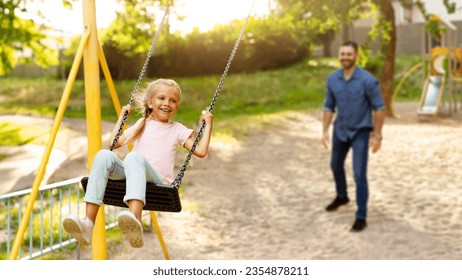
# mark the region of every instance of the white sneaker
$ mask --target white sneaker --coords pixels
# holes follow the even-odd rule
[[[93,230],[93,223],[88,218],[82,219],[75,215],[70,215],[63,220],[63,226],[66,231],[74,238],[80,243],[84,245],[89,245],[91,241]]]
[[[119,213],[118,218],[118,224],[123,233],[126,234],[129,239],[130,245],[135,248],[139,248],[144,245],[143,238],[143,230],[141,222],[137,219],[133,213],[127,210],[124,210]]]

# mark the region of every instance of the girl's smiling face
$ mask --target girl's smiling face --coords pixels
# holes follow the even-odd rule
[[[170,118],[176,113],[179,107],[180,99],[180,95],[177,89],[171,86],[163,85],[159,89],[154,95],[148,102],[148,105],[152,110],[150,117],[154,120],[161,122],[169,122]]]

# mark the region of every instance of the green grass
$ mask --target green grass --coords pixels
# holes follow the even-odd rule
[[[47,138],[49,134],[49,129],[41,126],[33,125],[19,125],[14,123],[4,122],[0,122],[0,133],[3,137],[0,137],[0,146],[12,146],[28,144],[38,144],[42,145],[46,143]]]
[[[44,127],[35,125],[19,125],[14,123],[4,122],[0,122],[0,135],[3,135],[0,138],[0,146],[18,146],[28,144],[32,144],[45,145],[47,140],[49,136],[49,128]],[[0,161],[4,160],[8,156],[4,154],[0,154]]]
[[[235,135],[242,134],[241,130],[246,126],[260,119],[268,119],[268,115],[300,110],[307,111],[311,109],[321,107],[324,95],[325,80],[328,74],[337,67],[336,58],[323,58],[321,59],[311,59],[286,68],[270,71],[246,74],[229,74],[225,82],[213,111],[215,120],[214,133],[223,133]],[[9,77],[11,78],[0,78],[0,114],[12,113],[17,114],[39,115],[53,117],[60,102],[65,82],[48,78],[34,79]],[[179,110],[174,119],[191,127],[196,126],[200,112],[209,105],[216,89],[221,75],[188,78],[173,78],[181,85],[183,92],[183,99]],[[85,118],[85,101],[83,80],[76,80],[74,84],[70,98],[65,111],[65,117],[78,118]],[[421,71],[417,71],[407,79],[397,97],[398,101],[418,100],[422,89]],[[101,108],[103,120],[116,121],[117,117],[104,77],[101,77]],[[396,75],[395,86],[403,75],[414,65],[420,61],[420,56],[402,56],[397,58],[395,71]],[[122,105],[128,103],[136,82],[137,81],[114,81],[119,100]],[[132,113],[127,122],[131,124],[141,116]],[[17,138],[17,143],[22,144],[28,139],[12,135],[10,140]],[[146,78],[143,83],[150,80]],[[12,134],[20,132],[11,131]]]
[[[40,205],[43,206],[43,210],[37,207],[33,208],[30,223],[31,228],[26,230],[21,244],[22,256],[29,254],[30,246],[35,249],[43,247],[45,248],[50,245],[50,239],[53,239],[54,245],[61,240],[65,241],[69,238],[69,234],[63,231],[59,228],[61,216],[55,214],[60,212],[59,207],[70,204],[69,198],[63,198],[62,204],[53,204],[52,208],[48,202],[53,197],[54,202],[61,198],[62,193],[56,189],[52,191],[39,194],[39,199],[41,199]],[[6,221],[8,218],[11,225],[18,225],[20,222],[19,217],[20,207],[11,207],[9,217],[7,215],[7,206],[3,204],[0,208],[0,231],[6,231],[7,223]],[[78,245],[72,244],[67,247],[62,248],[37,259],[45,259],[56,260],[69,258],[69,254],[75,250]],[[107,244],[109,248],[115,247],[121,243],[123,234],[118,228],[113,228],[106,231],[106,236]],[[0,242],[0,260],[4,260],[8,257],[6,254],[7,249],[6,239]],[[31,198],[27,196],[20,198],[14,198],[10,201],[11,205],[19,205],[19,200],[26,201]],[[74,206],[77,201],[77,197],[74,193],[70,198]],[[14,226],[12,230],[12,236],[16,235]],[[83,197],[82,191],[80,194],[80,202]],[[24,203],[21,212],[24,212],[25,208]],[[64,236],[60,237],[61,233]]]
[[[414,101],[419,100],[422,93],[423,81],[423,69],[424,68],[420,67],[409,75],[406,79],[398,93],[396,97],[396,101]],[[416,65],[423,61],[422,60],[421,56],[402,56],[396,60],[395,64],[395,73],[394,90],[396,90],[397,86],[400,81],[407,73],[410,70]]]
[[[305,62],[284,69],[258,73],[229,75],[226,79],[218,100],[215,113],[225,117],[243,115],[255,115],[264,113],[316,106],[312,101],[318,102],[322,100],[323,84],[318,82],[320,77],[325,77],[333,68],[324,65],[312,66]],[[0,100],[0,113],[25,113],[33,115],[42,115],[53,116],[59,104],[64,86],[64,82],[50,79],[2,78],[4,82],[0,83],[0,91],[4,97]],[[187,123],[195,122],[201,110],[209,105],[218,84],[220,75],[189,78],[174,78],[182,86],[184,98],[176,118]],[[66,111],[64,116],[84,118],[85,114],[84,88],[83,81],[77,80],[74,85]],[[103,119],[110,120],[116,120],[116,115],[104,79],[101,79],[101,98]],[[127,103],[135,85],[135,81],[116,81],[115,84],[121,104]]]
[[[287,112],[298,111],[307,111],[321,108],[324,95],[325,80],[328,74],[337,67],[336,58],[327,58],[323,59],[313,59],[279,70],[246,74],[236,74],[228,75],[214,109],[214,139],[229,145],[233,145],[250,132],[278,120],[290,118]],[[50,78],[39,79],[11,78],[0,78],[0,114],[22,114],[53,117],[61,100],[64,83]],[[191,127],[196,126],[200,112],[209,105],[220,79],[220,75],[189,78],[175,78],[182,88],[184,98],[175,119]],[[31,125],[19,125],[11,123],[0,123],[0,146],[11,145],[21,145],[30,143],[45,144],[50,129]],[[76,80],[65,113],[65,117],[78,118],[85,118],[84,81]],[[418,100],[421,93],[421,71],[416,71],[403,86],[397,98],[398,101]],[[103,119],[116,122],[117,117],[105,81],[101,81],[101,107]],[[395,73],[395,87],[399,80],[411,67],[420,62],[420,56],[406,56],[397,58]],[[115,84],[121,105],[127,103],[130,97],[136,81],[116,81]],[[47,259],[66,259],[67,251],[74,249],[70,247],[43,257]],[[112,230],[107,233],[112,247],[121,241],[120,232]],[[132,124],[139,116],[133,113],[127,121]],[[57,237],[58,229],[53,227],[53,236]],[[187,205],[190,209],[196,209],[198,205]],[[0,161],[6,156],[0,154]],[[34,238],[34,244],[40,241]],[[185,181],[185,185],[193,183]],[[34,228],[34,233],[40,229]],[[44,215],[51,215],[47,211]],[[33,224],[40,224],[37,220]],[[0,255],[0,259],[7,258]],[[5,218],[0,215],[0,220]]]

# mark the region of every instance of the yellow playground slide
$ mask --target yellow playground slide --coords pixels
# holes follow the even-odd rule
[[[455,80],[455,77],[462,75],[462,48],[452,48],[436,47],[432,49],[430,65],[430,74],[425,81],[419,106],[418,110],[418,114],[423,115],[434,115],[438,114],[443,100],[443,96],[445,88],[447,75],[451,79]],[[446,68],[449,68],[450,73],[447,73]]]

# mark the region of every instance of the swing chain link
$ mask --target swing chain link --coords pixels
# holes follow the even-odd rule
[[[212,112],[221,90],[228,72],[231,64],[235,56],[243,35],[247,26],[251,13],[250,11],[241,29],[225,68],[213,97],[210,105],[208,108],[208,112]],[[188,165],[203,133],[203,131],[206,125],[204,121],[203,121],[201,126],[198,132],[194,142],[187,156],[187,157],[173,183],[173,187],[178,189],[180,187]],[[255,0],[254,1],[250,10],[252,10]]]
[[[211,114],[217,100],[232,62],[236,54],[251,15],[250,11],[241,29],[225,68],[218,85],[208,110]],[[150,49],[144,63],[138,79],[128,104],[132,105],[142,80],[143,79],[150,59],[165,20],[169,13],[170,4],[168,4],[167,8],[152,42]],[[202,137],[203,131],[206,125],[203,121],[201,127],[199,130],[192,146],[183,165],[180,170],[173,183],[173,187],[177,189],[179,188],[181,184],[189,163],[201,137]],[[117,133],[114,137],[110,150],[112,151],[114,148],[122,131],[129,113],[125,112]],[[251,12],[256,1],[254,0],[250,10]]]
[[[128,104],[131,105],[133,104],[135,97],[139,89],[141,82],[145,75],[149,61],[151,57],[161,31],[165,21],[169,13],[170,7],[170,2],[168,2],[165,12],[158,28],[156,32],[147,55],[145,60],[143,66],[132,94]],[[113,150],[122,132],[125,123],[128,116],[128,112],[125,112],[121,123],[111,145],[110,150]]]

